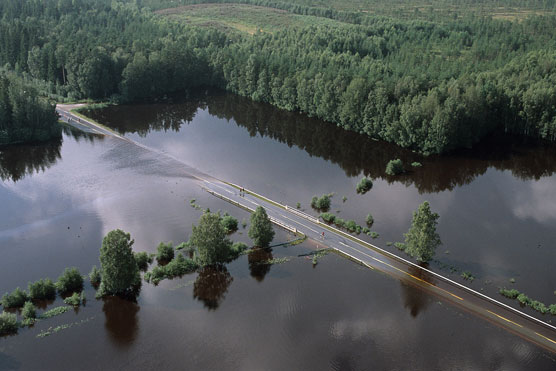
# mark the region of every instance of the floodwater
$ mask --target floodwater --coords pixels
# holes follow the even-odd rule
[[[468,159],[477,168],[472,175],[454,176],[449,187],[434,180],[430,172],[412,180],[411,176],[399,180],[383,178],[372,159],[372,143],[380,147],[376,161],[388,161],[390,147],[327,127],[328,142],[308,139],[316,121],[281,112],[231,96],[216,94],[177,104],[112,108],[101,112],[111,119],[99,120],[114,127],[122,116],[120,130],[129,137],[173,156],[174,160],[119,139],[65,132],[62,140],[40,145],[0,149],[0,254],[0,294],[43,277],[56,278],[65,267],[76,266],[84,274],[97,264],[102,236],[116,227],[131,233],[136,251],[154,252],[159,241],[184,242],[201,213],[189,205],[191,198],[204,208],[226,210],[241,221],[249,214],[203,192],[178,160],[221,179],[233,181],[290,204],[300,201],[306,209],[313,193],[336,192],[333,209],[360,221],[371,210],[381,237],[374,241],[380,245],[406,230],[411,210],[423,199],[429,199],[441,216],[440,233],[450,254],[440,253],[443,261],[469,264],[482,282],[488,275],[504,277],[508,269],[516,278],[516,286],[530,282],[532,287],[550,284],[533,281],[543,267],[542,256],[528,257],[521,264],[536,260],[536,269],[521,270],[520,263],[491,260],[504,253],[498,243],[486,252],[494,258],[482,259],[470,254],[479,248],[469,246],[468,262],[461,258],[465,241],[453,246],[448,242],[460,240],[445,223],[462,223],[469,210],[442,211],[439,195],[455,193],[456,204],[465,206],[465,195],[456,194],[480,181],[505,188],[492,193],[515,192],[524,184],[553,180],[548,164],[542,173],[518,177],[506,163],[507,159]],[[252,252],[221,268],[205,270],[154,286],[145,282],[136,303],[116,299],[94,300],[94,289],[87,285],[85,292],[88,299],[84,307],[41,322],[12,336],[0,338],[0,369],[208,369],[229,370],[294,369],[431,369],[550,370],[556,368],[556,356],[510,333],[415,288],[333,254],[321,257],[315,267],[305,255],[316,248],[308,242],[299,245]],[[337,141],[354,151],[360,143],[365,160],[345,166],[355,154],[322,157],[317,148]],[[368,194],[356,196],[354,188],[362,171],[372,176],[375,186]],[[280,119],[298,120],[299,142],[291,135],[288,121],[282,128],[268,126]],[[492,227],[481,229],[487,233],[505,220],[501,215],[487,222],[485,214],[476,216],[477,222],[490,223]],[[528,232],[529,238],[546,238],[546,244],[534,249],[552,259],[548,237]],[[443,160],[424,161],[423,172],[430,167],[444,168]],[[258,118],[260,129],[241,120],[241,115]],[[231,239],[248,242],[245,230],[241,228]],[[283,242],[293,237],[278,229],[275,242]],[[260,264],[272,258],[290,258],[284,264]],[[543,223],[533,218],[531,224],[538,234]],[[463,230],[471,239],[480,240],[473,229]],[[53,333],[40,339],[36,336],[50,328]],[[514,243],[514,256],[525,256]],[[554,273],[541,277],[554,283]],[[538,155],[539,170],[545,156]],[[47,308],[62,304],[59,298]],[[344,205],[340,197],[345,194],[349,198]],[[460,228],[472,228],[471,220]]]

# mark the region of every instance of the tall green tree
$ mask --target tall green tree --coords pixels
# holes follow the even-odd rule
[[[203,266],[213,265],[226,262],[230,255],[230,251],[232,243],[227,237],[227,232],[222,224],[220,215],[216,213],[205,212],[200,218],[197,226],[193,225],[190,241],[191,245],[197,248],[197,258],[200,265]]]
[[[436,231],[439,215],[431,211],[429,203],[425,200],[413,214],[412,224],[407,234],[405,234],[406,252],[416,259],[421,262],[427,262],[431,260],[435,253],[436,248],[441,244],[440,237]]]
[[[131,238],[130,234],[118,229],[110,232],[104,237],[100,251],[101,275],[101,281],[98,296],[113,295],[125,296],[136,295],[141,283],[139,270],[132,250],[132,246],[134,242]]]
[[[251,238],[256,246],[263,247],[267,247],[274,238],[275,233],[272,227],[272,224],[264,208],[260,206],[258,206],[254,213],[251,215],[250,222],[250,227],[248,233],[249,238]]]

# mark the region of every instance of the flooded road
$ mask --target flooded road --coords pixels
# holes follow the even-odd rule
[[[39,323],[33,329],[23,329],[15,336],[0,338],[0,369],[130,369],[145,368],[226,369],[455,369],[552,370],[556,364],[555,356],[512,334],[436,299],[421,290],[332,254],[320,258],[316,267],[304,255],[315,248],[308,244],[255,252],[240,257],[223,270],[206,270],[155,286],[144,283],[137,304],[114,299],[96,301],[92,287],[86,286],[87,306]],[[131,233],[136,251],[154,252],[159,241],[186,241],[201,212],[188,205],[191,199],[212,210],[226,210],[241,221],[249,214],[203,192],[181,169],[178,163],[158,160],[157,155],[119,139],[65,134],[62,141],[47,149],[22,151],[36,154],[26,159],[19,148],[3,150],[0,225],[0,293],[43,277],[56,278],[66,266],[76,266],[85,274],[96,263],[102,238],[110,229],[120,228]],[[298,199],[307,210],[312,194],[335,191],[334,208],[361,221],[369,211],[374,214],[380,238],[375,243],[402,232],[386,230],[389,212],[407,223],[392,223],[402,231],[408,228],[411,207],[402,205],[399,192],[430,199],[432,194],[420,194],[415,185],[375,177],[373,189],[366,196],[355,196],[356,176],[348,177],[345,170],[336,162],[265,136],[252,138],[246,128],[211,115],[210,108],[196,106],[194,122],[182,126],[179,132],[152,131],[128,136],[168,152],[196,167],[206,164],[211,175],[250,184],[253,189],[263,185],[279,199]],[[392,187],[393,210],[379,207],[376,192],[384,196],[386,187]],[[74,325],[44,338],[36,338],[40,331],[63,324]],[[268,156],[281,160],[286,170],[264,169]],[[274,257],[291,259],[283,264],[260,264]],[[245,230],[241,229],[231,239],[248,242]],[[277,228],[277,243],[292,237]],[[453,260],[463,253],[456,250],[446,256]],[[207,141],[207,132],[213,127],[214,142]],[[340,199],[344,191],[348,199],[344,205]],[[446,247],[448,234],[440,230]],[[181,151],[189,154],[191,161],[186,161]],[[486,267],[490,267],[474,256],[469,256]],[[186,129],[198,128],[197,134]],[[502,254],[494,248],[493,256]],[[375,208],[368,211],[371,200]],[[518,270],[518,264],[507,269]]]

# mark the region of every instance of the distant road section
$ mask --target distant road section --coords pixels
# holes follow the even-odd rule
[[[263,206],[274,223],[294,233],[301,233],[307,236],[315,245],[333,248],[341,254],[371,269],[376,269],[445,300],[468,312],[478,316],[538,345],[556,354],[556,327],[458,283],[360,239],[325,223],[296,209],[269,199],[250,190],[244,189],[239,185],[228,183],[205,174],[184,164],[188,173],[197,179],[204,190],[239,207],[252,211],[258,206]],[[57,110],[61,116],[62,120],[79,129],[106,135],[114,136],[126,141],[130,140],[88,119],[78,116],[71,112],[78,105],[58,105]],[[137,145],[166,157],[170,155],[134,142]]]

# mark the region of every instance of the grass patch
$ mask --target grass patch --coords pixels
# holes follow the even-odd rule
[[[37,317],[39,319],[48,319],[65,313],[71,309],[73,309],[69,306],[59,306],[45,312]]]
[[[461,273],[461,277],[464,279],[472,282],[475,278],[473,274],[472,273],[468,271],[465,271]]]
[[[549,313],[552,315],[556,315],[556,304],[552,304],[548,306],[541,302],[536,300],[533,300],[526,295],[527,294],[522,293],[515,289],[507,289],[503,288],[505,289],[500,289],[499,293],[507,298],[517,300],[522,305],[528,306],[537,311],[543,314]]]
[[[145,273],[144,277],[145,281],[150,282],[156,285],[161,281],[165,279],[170,279],[182,276],[186,274],[194,272],[199,266],[194,260],[186,258],[180,253],[173,259],[167,264],[163,266],[156,266],[152,271]]]
[[[283,257],[285,258],[275,258],[259,262],[258,264],[263,265],[268,265],[283,264],[290,261],[290,258],[289,258]]]
[[[50,327],[46,330],[42,330],[36,337],[39,338],[43,338],[59,332],[66,329],[89,322],[91,320],[95,318],[93,317],[89,317],[91,318],[84,319],[80,321],[72,322],[74,323],[65,324],[54,327]]]

